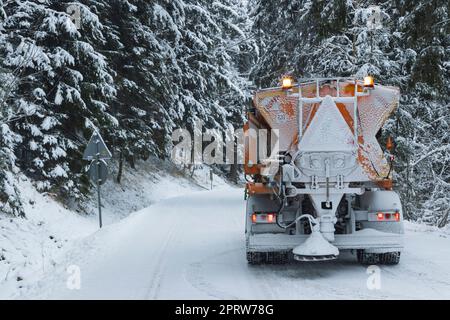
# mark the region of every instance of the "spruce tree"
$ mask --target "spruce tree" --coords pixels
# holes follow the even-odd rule
[[[6,16],[3,26],[7,34],[6,39],[4,66],[23,69],[21,81],[17,85],[17,98],[10,98],[8,103],[32,115],[14,123],[14,130],[21,136],[22,141],[16,149],[18,163],[25,173],[37,181],[37,188],[42,191],[52,191],[66,199],[78,199],[87,192],[88,182],[84,176],[85,163],[81,159],[81,153],[86,141],[93,128],[113,128],[114,120],[109,111],[108,100],[114,97],[115,91],[107,61],[103,55],[96,51],[94,46],[103,42],[102,26],[97,17],[88,7],[80,3],[76,4],[80,14],[80,21],[72,21],[71,16],[66,12],[68,2],[62,1],[13,1],[4,6]]]
[[[396,115],[387,121],[380,140],[383,144],[389,135],[394,137],[396,146],[396,189],[400,192],[408,219],[420,219],[435,224],[444,216],[449,203],[449,142],[448,138],[449,112],[449,16],[448,2],[440,0],[426,1],[351,1],[331,0],[313,1],[305,0],[276,2],[260,0],[253,0],[248,6],[253,9],[254,28],[253,32],[259,36],[260,58],[252,73],[252,79],[261,86],[275,85],[282,74],[291,73],[298,77],[321,76],[358,76],[373,75],[381,84],[399,86],[402,94],[401,102]],[[380,8],[380,28],[371,29],[366,25],[370,9],[374,4]]]

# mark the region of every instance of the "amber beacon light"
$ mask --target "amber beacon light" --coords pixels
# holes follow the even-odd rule
[[[370,76],[366,76],[364,79],[364,87],[369,89],[373,89],[374,87],[374,78]]]
[[[289,90],[293,88],[293,79],[290,77],[283,77],[282,82],[282,89],[285,90]]]

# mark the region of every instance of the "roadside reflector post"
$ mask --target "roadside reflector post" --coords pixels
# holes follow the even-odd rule
[[[101,185],[105,183],[107,179],[108,175],[108,168],[105,160],[113,158],[111,154],[99,133],[95,130],[86,148],[83,155],[83,159],[86,160],[92,161],[89,170],[89,174],[91,181],[95,183],[97,188],[98,205],[99,219],[99,225],[101,229],[103,224],[102,221],[101,198]]]

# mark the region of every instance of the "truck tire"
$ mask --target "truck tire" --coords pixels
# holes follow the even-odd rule
[[[268,252],[267,255],[267,263],[270,264],[278,265],[285,264],[289,261],[289,256],[287,252]]]
[[[287,252],[247,252],[247,259],[248,263],[252,265],[269,264],[278,265],[285,264],[289,262],[289,253]]]
[[[397,265],[400,261],[400,252],[390,252],[388,253],[384,253],[379,255],[380,257],[380,263],[387,265]]]
[[[259,252],[247,252],[247,260],[249,264],[253,265],[257,265],[261,264],[265,262],[265,253]]]
[[[358,262],[364,265],[374,265],[380,263],[380,255],[375,253],[366,253],[365,250],[357,250],[357,258]]]
[[[391,252],[378,254],[374,253],[366,253],[365,250],[357,250],[357,256],[358,262],[364,265],[384,264],[385,265],[397,265],[400,261],[400,252]]]

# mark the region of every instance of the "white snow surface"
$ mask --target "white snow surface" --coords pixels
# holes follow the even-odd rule
[[[0,299],[20,297],[27,287],[40,279],[46,279],[48,272],[52,273],[55,267],[65,263],[66,256],[70,250],[82,246],[85,238],[95,235],[98,229],[97,201],[96,192],[82,208],[77,208],[75,212],[57,202],[52,194],[48,193],[40,194],[28,179],[21,175],[19,184],[26,214],[26,219],[20,218],[12,218],[0,213]],[[103,223],[107,226],[115,223],[134,212],[159,201],[184,194],[186,195],[206,188],[203,176],[204,169],[197,170],[194,175],[194,179],[187,179],[170,164],[159,161],[138,162],[136,171],[125,166],[121,185],[114,183],[111,178],[102,188],[102,209]],[[214,186],[216,187],[224,184],[223,180],[216,176]],[[115,176],[117,169],[113,168],[111,176]]]
[[[39,280],[25,284],[13,297],[23,299],[279,299],[450,299],[450,233],[446,231],[406,223],[406,249],[398,266],[380,266],[381,290],[368,290],[367,285],[368,277],[367,268],[358,264],[355,257],[349,254],[341,254],[338,260],[322,262],[295,262],[281,266],[249,266],[245,260],[244,213],[243,190],[222,185],[211,191],[201,191],[160,201],[127,217],[121,221],[94,232],[74,245],[57,264],[48,267]],[[66,285],[69,275],[66,271],[69,265],[79,266],[81,273],[81,290],[69,290]]]

